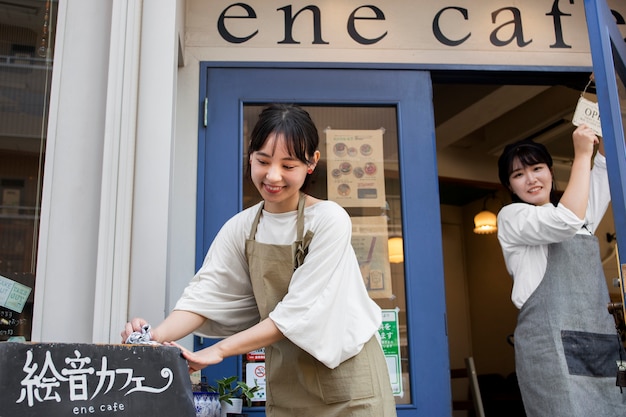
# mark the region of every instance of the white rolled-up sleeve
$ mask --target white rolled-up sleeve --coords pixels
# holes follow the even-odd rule
[[[597,228],[605,214],[611,199],[606,162],[606,158],[602,155],[598,153],[594,160],[594,165],[591,172],[589,201],[586,216],[586,222],[591,233],[595,233]]]
[[[573,236],[584,225],[584,220],[580,219],[570,210],[561,204],[555,207],[551,203],[541,206],[536,206],[524,203],[513,203],[502,208],[498,214],[498,237],[501,244],[505,246],[548,244],[565,240]]]
[[[246,229],[249,225],[250,212],[242,212],[230,219],[222,228],[212,243],[201,267],[183,292],[174,309],[190,311],[205,317],[206,321],[195,333],[202,336],[211,337],[225,337],[246,329],[257,323],[259,319],[259,313],[250,282],[248,268],[245,256],[245,249]]]
[[[547,249],[549,244],[566,240],[574,236],[583,225],[584,221],[580,219],[571,211],[561,204],[556,207],[549,203],[543,206],[536,206],[524,203],[513,203],[502,208],[498,215],[498,236],[507,269],[514,281],[511,296],[511,300],[517,308],[521,308],[526,301],[539,285],[544,275],[547,263]]]

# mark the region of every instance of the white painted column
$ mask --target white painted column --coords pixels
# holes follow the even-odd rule
[[[169,313],[167,300],[168,232],[170,204],[172,165],[172,155],[175,127],[176,82],[178,57],[177,2],[169,0],[150,0],[143,3],[139,84],[139,103],[137,117],[136,155],[133,212],[128,317],[140,316],[156,325]]]
[[[131,257],[130,251],[133,202],[139,75],[139,62],[141,39],[142,0],[112,0],[112,20],[108,80],[108,85],[102,178],[102,186],[96,281],[96,296],[94,301],[93,342],[99,343],[120,342],[121,323],[125,322],[127,318],[128,294]]]

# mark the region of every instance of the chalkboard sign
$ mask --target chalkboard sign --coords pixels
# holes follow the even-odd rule
[[[99,417],[153,417],[158,416],[195,417],[195,410],[187,363],[177,348],[153,345],[116,345],[37,343],[20,343],[6,342],[0,344],[0,417],[67,417],[76,416]]]

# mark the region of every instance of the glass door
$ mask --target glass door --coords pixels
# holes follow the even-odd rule
[[[379,330],[400,415],[450,415],[449,373],[445,319],[445,304],[438,194],[430,79],[428,73],[411,71],[385,71],[213,68],[207,67],[205,83],[201,88],[207,99],[203,107],[199,150],[197,264],[198,268],[213,238],[223,223],[237,212],[258,202],[260,197],[247,178],[247,139],[260,111],[270,102],[288,102],[300,104],[308,111],[319,129],[321,158],[308,192],[317,198],[334,200],[350,214],[353,225],[353,246],[361,264],[361,272],[370,296],[383,310],[383,326]],[[249,382],[263,384],[263,351],[259,350],[205,370],[208,382],[226,375],[238,375]],[[247,413],[264,415],[262,396]],[[202,339],[196,348],[212,341]]]

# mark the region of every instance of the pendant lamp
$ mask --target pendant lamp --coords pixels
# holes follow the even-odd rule
[[[497,232],[497,218],[495,214],[485,209],[474,216],[474,222],[475,226],[474,233],[479,234],[491,234]]]
[[[497,216],[492,212],[488,210],[486,204],[488,199],[492,198],[495,199],[495,195],[491,195],[486,197],[483,203],[483,208],[479,213],[474,216],[474,233],[479,234],[491,234],[497,232]]]

